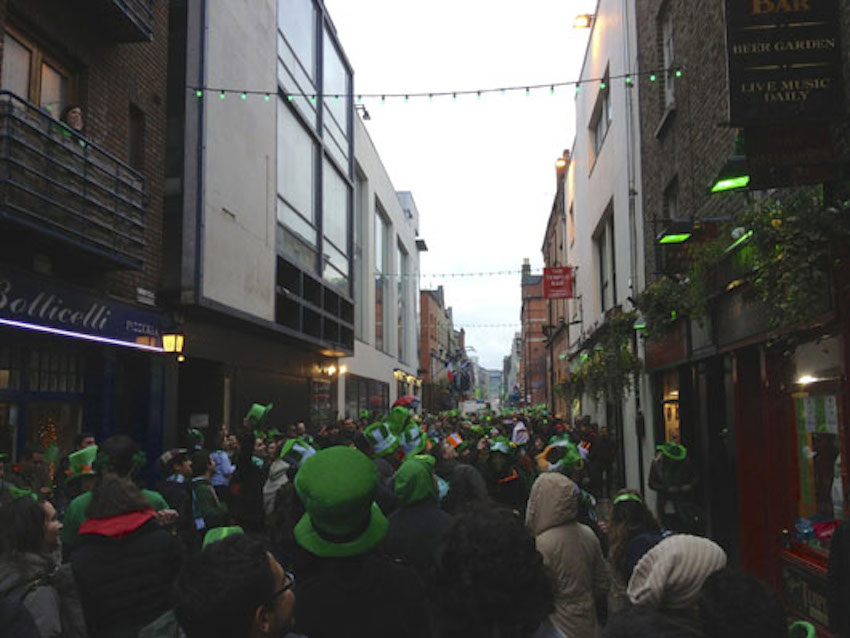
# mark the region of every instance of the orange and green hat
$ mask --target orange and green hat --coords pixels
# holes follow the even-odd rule
[[[97,455],[98,445],[92,445],[69,454],[68,458],[69,464],[68,475],[67,480],[69,481],[85,476],[93,475],[96,473],[93,467],[95,459]]]

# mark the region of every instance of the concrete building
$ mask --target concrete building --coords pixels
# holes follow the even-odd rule
[[[166,233],[169,238],[167,289],[184,318],[186,361],[180,368],[180,425],[240,424],[251,402],[276,404],[269,423],[278,427],[301,420],[316,428],[337,418],[339,358],[354,353],[353,228],[355,130],[351,70],[324,4],[317,0],[260,0],[250,3],[176,0],[170,4],[172,23],[169,46],[168,157],[166,172]]]
[[[340,360],[337,396],[339,415],[356,418],[366,409],[375,417],[385,413],[398,397],[409,394],[420,395],[422,382],[417,375],[419,360],[418,302],[419,296],[419,251],[425,248],[425,241],[418,239],[419,213],[411,192],[396,192],[362,121],[358,117],[354,119],[355,145],[354,278],[355,330],[354,355]]]
[[[568,299],[547,299],[547,321],[544,331],[546,338],[545,344],[547,361],[546,392],[551,413],[566,418],[570,415],[570,406],[567,399],[559,389],[569,372],[568,354],[569,348],[569,324]],[[570,160],[568,150],[556,162],[556,190],[542,246],[542,250],[545,267],[560,267],[568,265],[567,249],[568,249],[567,223],[565,203],[565,180]]]
[[[566,176],[567,262],[576,269],[575,294],[569,309],[569,360],[571,371],[577,370],[597,346],[602,334],[599,330],[617,314],[632,309],[631,299],[643,289],[645,276],[642,239],[644,235],[642,205],[638,191],[641,180],[638,117],[638,93],[644,89],[635,79],[638,68],[635,11],[635,0],[599,0],[580,76],[582,83],[576,94],[576,135]],[[627,394],[622,402],[595,400],[586,395],[577,399],[571,409],[573,415],[589,415],[594,423],[608,426],[619,442],[618,481],[635,488],[644,484],[648,464],[656,452],[652,441],[638,436],[636,428],[640,391]]]
[[[521,309],[521,350],[517,378],[521,391],[521,396],[526,405],[535,405],[547,402],[547,374],[546,337],[544,330],[547,324],[548,312],[547,304],[543,294],[543,275],[531,275],[529,262],[527,258],[522,266],[521,285],[522,304]]]
[[[174,405],[175,356],[163,354],[163,334],[176,332],[162,295],[163,199],[162,179],[165,151],[165,110],[169,15],[167,3],[69,3],[56,0],[1,0],[2,72],[0,79],[0,357],[0,451],[15,461],[26,444],[42,449],[55,444],[63,455],[72,450],[74,436],[82,430],[91,431],[100,439],[116,433],[126,433],[145,446],[150,460],[159,454],[166,433],[175,429],[166,406]]]
[[[510,354],[503,359],[503,390],[501,398],[506,402],[517,403],[521,397],[521,392],[519,384],[519,373],[522,348],[522,332],[516,332],[512,340]]]

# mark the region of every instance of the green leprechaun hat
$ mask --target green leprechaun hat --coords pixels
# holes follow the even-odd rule
[[[265,406],[257,403],[253,403],[245,417],[245,420],[250,427],[255,428],[260,428],[264,425],[269,413],[273,409],[274,405],[272,402]]]
[[[515,448],[506,437],[496,437],[490,440],[490,452],[502,453],[508,455],[513,455]]]
[[[405,458],[418,454],[426,449],[428,440],[425,434],[419,426],[414,423],[410,423],[404,430],[399,437],[399,444],[404,452]]]
[[[68,458],[69,464],[69,473],[67,479],[69,481],[85,476],[92,475],[96,473],[93,467],[95,459],[97,455],[98,445],[92,445],[69,454]]]
[[[663,444],[658,446],[657,447],[657,451],[661,452],[666,457],[672,460],[679,461],[684,460],[687,455],[687,448],[679,443],[668,441]]]
[[[553,468],[558,469],[565,467],[570,468],[581,467],[583,463],[582,456],[577,446],[567,438],[563,437],[558,439],[550,445],[550,449],[546,455],[547,461],[552,450],[563,449],[564,451],[563,456],[553,463]]]
[[[286,441],[280,451],[279,457],[291,465],[300,467],[306,459],[317,453],[316,450],[301,438],[294,438]]]
[[[401,406],[395,406],[390,412],[385,421],[389,426],[392,433],[396,436],[400,436],[409,423],[411,416],[410,410],[408,408]]]
[[[364,430],[364,434],[371,445],[375,456],[381,458],[389,455],[396,451],[399,444],[398,439],[392,431],[387,423],[378,422],[369,426]]]
[[[305,461],[294,481],[295,489],[307,511],[294,528],[294,536],[297,543],[309,552],[320,557],[344,557],[361,555],[378,545],[386,535],[389,523],[374,500],[378,482],[378,473],[375,465],[366,455],[355,449],[343,446],[334,446],[318,452]]]
[[[225,539],[230,536],[244,534],[244,529],[240,526],[237,525],[233,526],[225,526],[212,528],[205,533],[202,545],[202,549],[206,549],[206,547],[214,543]]]

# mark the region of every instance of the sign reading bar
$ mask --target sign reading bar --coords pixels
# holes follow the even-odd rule
[[[572,267],[567,266],[561,267],[548,267],[544,268],[544,297],[548,299],[569,299],[574,297],[573,291],[574,285],[574,271]]]
[[[726,0],[727,50],[729,74],[730,122],[736,126],[774,122],[794,123],[839,118],[845,114],[841,58],[839,0]]]

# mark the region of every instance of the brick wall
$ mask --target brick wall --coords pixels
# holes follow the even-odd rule
[[[543,294],[543,281],[541,276],[524,276],[522,286],[522,308],[521,312],[522,334],[522,345],[518,383],[524,390],[526,397],[530,394],[532,404],[547,402],[547,353],[543,328],[548,318],[548,306]]]
[[[131,300],[136,299],[136,286],[157,292],[160,286],[163,235],[162,225],[166,106],[166,76],[168,21],[168,2],[154,2],[153,37],[152,42],[114,43],[104,37],[104,30],[81,5],[60,0],[0,0],[0,27],[10,26],[23,32],[73,71],[76,79],[76,90],[71,100],[81,105],[84,113],[86,135],[124,162],[129,163],[128,151],[130,110],[132,105],[144,115],[145,128],[144,147],[140,169],[144,174],[148,200],[145,219],[145,264],[141,271],[120,271],[103,274],[89,271],[77,275],[78,283],[97,288],[108,294]],[[58,276],[67,276],[62,263],[53,263],[53,273]]]

